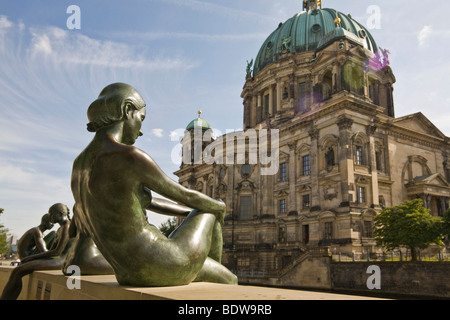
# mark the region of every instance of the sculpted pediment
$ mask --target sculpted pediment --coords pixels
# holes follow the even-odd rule
[[[420,185],[418,184],[433,186],[445,187],[449,187],[449,184],[443,176],[439,173],[434,173],[436,174],[427,175],[419,177],[414,178],[412,182],[411,182],[406,185]]]
[[[428,119],[420,112],[418,113],[401,117],[394,120],[394,124],[401,127],[411,130],[415,132],[433,136],[440,138],[445,138],[445,135]]]

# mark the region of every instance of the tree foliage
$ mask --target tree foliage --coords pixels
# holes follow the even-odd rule
[[[9,243],[7,241],[7,236],[6,234],[8,230],[0,223],[0,254],[5,254],[9,252],[11,248],[10,247]],[[0,216],[4,211],[4,209],[0,208]]]
[[[444,223],[442,218],[432,216],[429,210],[423,207],[423,201],[419,199],[406,201],[400,205],[382,210],[381,214],[375,218],[375,228],[374,235],[378,245],[382,246],[389,250],[405,246],[411,248],[412,260],[417,260],[417,249],[424,249],[431,244],[443,245],[442,241],[444,234]]]
[[[159,229],[164,235],[168,237],[176,228],[177,226],[177,221],[176,217],[174,217],[169,219],[165,222],[161,223]]]

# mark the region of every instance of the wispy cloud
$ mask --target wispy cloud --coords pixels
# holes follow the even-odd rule
[[[152,129],[152,134],[157,137],[160,138],[164,137],[163,136],[163,134],[164,130],[159,128],[154,128],[156,129]]]
[[[149,41],[166,40],[170,39],[177,40],[193,41],[212,42],[225,42],[223,41],[232,42],[237,42],[257,40],[264,40],[268,36],[264,33],[222,34],[203,34],[199,33],[179,32],[129,32],[127,33],[115,33],[114,36],[121,38],[127,38],[131,37],[143,40]]]
[[[433,34],[433,30],[432,26],[426,25],[428,26],[424,26],[418,34],[417,38],[420,46],[426,45],[425,44],[427,39]]]
[[[75,32],[51,26],[36,27],[13,21],[4,15],[0,15],[0,196],[0,207],[5,208],[6,213],[2,218],[2,222],[7,226],[12,219],[16,228],[11,231],[19,234],[38,224],[43,213],[53,203],[62,202],[72,207],[73,200],[70,190],[70,174],[73,160],[92,137],[85,129],[87,107],[105,85],[115,81],[129,82],[144,91],[150,79],[172,79],[197,67],[197,63],[178,55],[150,53],[141,47],[119,41],[112,41],[91,37],[79,32]],[[153,136],[160,137],[163,133],[162,129],[153,131]]]
[[[32,35],[31,58],[39,57],[49,59],[58,64],[68,64],[86,66],[101,66],[111,68],[138,68],[145,71],[153,71],[177,69],[189,69],[195,67],[195,63],[189,62],[179,58],[164,58],[158,57],[150,59],[137,52],[137,49],[127,44],[117,42],[94,39],[79,33],[75,33],[54,27],[50,27],[43,29],[31,29]]]
[[[151,0],[154,1],[180,6],[187,7],[193,10],[205,12],[219,16],[231,19],[238,20],[250,20],[261,24],[270,23],[274,23],[276,22],[272,16],[270,16],[248,11],[236,9],[221,5],[204,1],[194,0]]]

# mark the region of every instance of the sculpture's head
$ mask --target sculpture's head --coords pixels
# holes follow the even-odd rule
[[[145,102],[137,90],[128,84],[120,83],[114,83],[104,88],[97,99],[92,103],[88,109],[87,114],[89,122],[87,125],[88,131],[92,132],[96,132],[105,127],[119,121],[126,120],[134,116],[138,117],[141,123],[145,115]],[[142,135],[140,128],[140,124],[134,124],[135,126],[139,125],[138,135]],[[133,143],[137,136],[136,137],[129,142]]]
[[[59,223],[64,221],[65,220],[69,219],[69,215],[70,211],[69,208],[65,205],[61,203],[58,203],[53,205],[49,208],[49,212],[50,221],[53,223]]]
[[[51,230],[49,229],[53,228],[53,223],[51,221],[50,216],[47,212],[47,214],[44,214],[41,219],[41,225],[47,230]]]

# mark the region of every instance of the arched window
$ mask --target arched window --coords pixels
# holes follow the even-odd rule
[[[376,166],[376,170],[380,172],[386,173],[386,166],[385,153],[385,149],[381,142],[378,142],[378,140],[375,144],[375,154]]]
[[[339,138],[333,135],[328,135],[323,137],[320,142],[321,156],[319,160],[319,168],[322,170],[330,171],[334,169],[338,165],[339,153],[338,155],[339,149],[338,147],[339,143]]]
[[[368,141],[367,137],[363,134],[361,133],[357,133],[353,138],[353,145],[354,161],[355,165],[363,166],[367,166],[369,164],[368,149]]]

